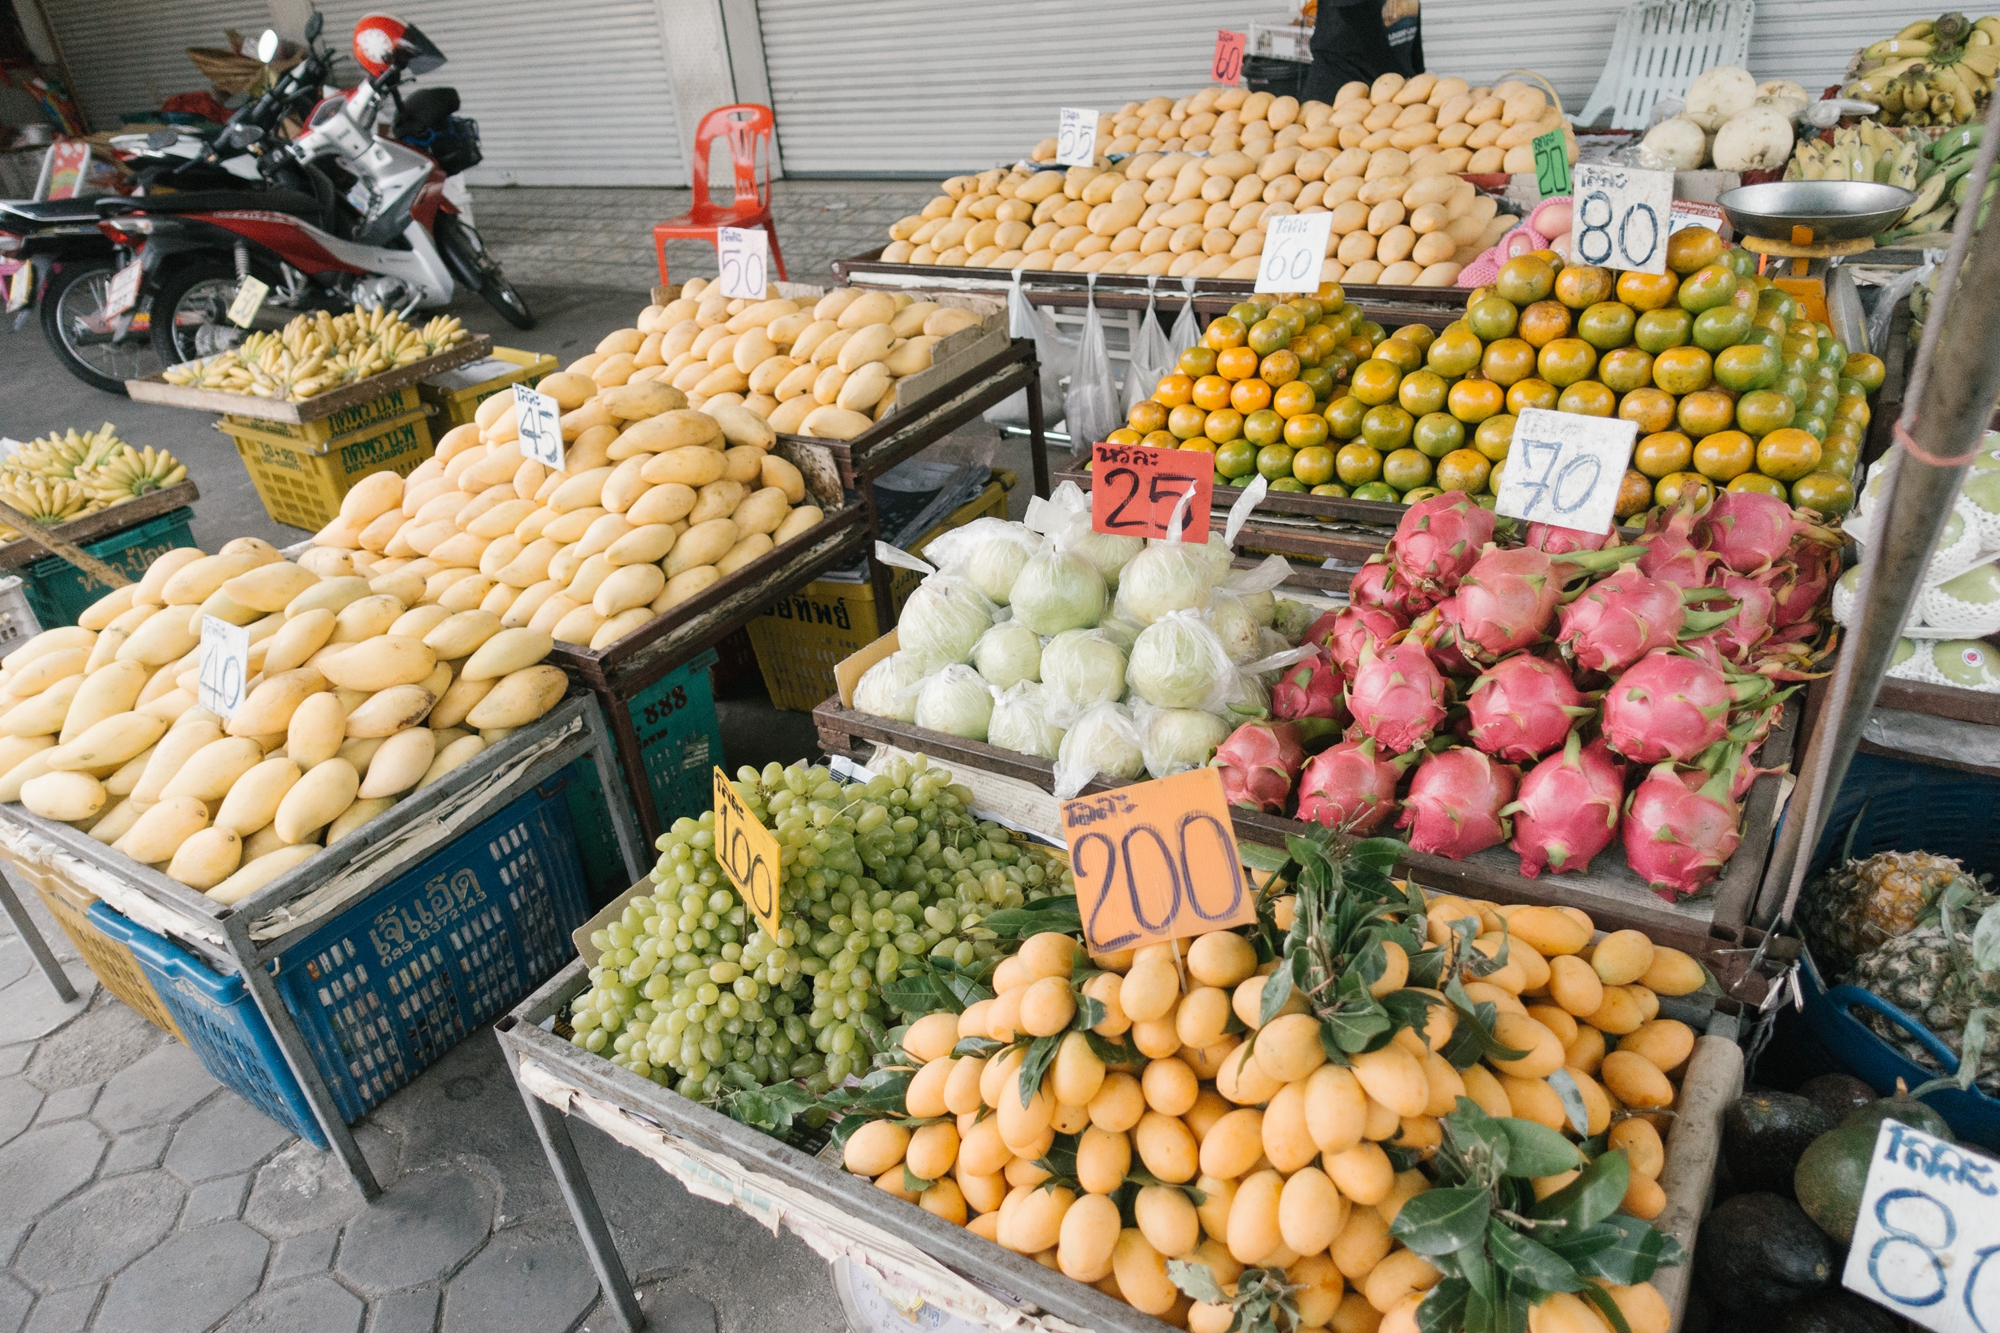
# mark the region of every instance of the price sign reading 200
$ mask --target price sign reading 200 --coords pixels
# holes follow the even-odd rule
[[[1244,874],[1217,771],[1206,768],[1063,803],[1062,816],[1089,951],[1102,954],[1251,923],[1255,920],[1254,896]]]

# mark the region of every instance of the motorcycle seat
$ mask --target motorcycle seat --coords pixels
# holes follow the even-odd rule
[[[42,201],[0,201],[0,218],[10,218],[40,226],[95,222],[99,216],[94,197]]]
[[[392,134],[399,139],[420,135],[442,128],[460,109],[460,99],[455,89],[446,85],[418,90],[406,97],[392,127]]]
[[[190,191],[96,200],[102,215],[118,215],[139,212],[172,213],[199,213],[232,210],[254,210],[292,214],[316,222],[321,216],[321,204],[313,196],[300,192],[281,189],[260,190],[220,190]]]

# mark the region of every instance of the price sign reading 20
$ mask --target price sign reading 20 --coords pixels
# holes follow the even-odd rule
[[[782,879],[781,850],[773,834],[754,817],[720,767],[713,768],[713,807],[715,811],[715,854],[751,912],[773,938],[780,928],[779,889]]]
[[[1062,814],[1088,949],[1095,955],[1255,923],[1255,897],[1243,872],[1218,772],[1203,767],[1167,778],[1063,802]]]

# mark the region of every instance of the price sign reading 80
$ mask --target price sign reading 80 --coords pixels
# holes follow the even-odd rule
[[[1637,427],[1635,422],[1530,408],[1520,412],[1494,509],[1500,514],[1528,521],[1549,523],[1599,533],[1611,531],[1619,489],[1634,447]]]
[[[1219,775],[1214,768],[1204,768],[1062,803],[1062,823],[1070,852],[1087,947],[1096,955],[1255,922],[1255,898],[1244,875]]]
[[[712,769],[715,819],[715,854],[751,912],[774,938],[780,929],[779,888],[782,881],[781,851],[774,835],[753,816],[720,766]]]
[[[1670,232],[1673,184],[1673,173],[1612,167],[1601,164],[1579,164],[1573,174],[1573,208],[1570,253],[1580,263],[1657,275],[1665,273],[1667,240]]]
[[[2000,1219],[2000,1170],[1990,1161],[1892,1119],[1881,1122],[1842,1279],[1844,1286],[1937,1333],[2000,1333]]]

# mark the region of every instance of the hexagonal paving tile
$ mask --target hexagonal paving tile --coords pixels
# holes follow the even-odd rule
[[[41,1290],[56,1290],[108,1279],[148,1250],[171,1230],[182,1206],[184,1191],[179,1182],[164,1172],[152,1171],[118,1177],[92,1186],[41,1218],[13,1265],[13,1271]]]
[[[87,1121],[69,1121],[22,1135],[0,1150],[0,1180],[7,1184],[0,1192],[0,1228],[11,1222],[24,1226],[91,1178],[104,1147],[103,1134]]]
[[[0,1273],[0,1328],[18,1329],[26,1317],[34,1298],[32,1293],[19,1282]]]
[[[191,1050],[177,1042],[167,1042],[124,1068],[109,1080],[93,1112],[93,1119],[108,1129],[118,1132],[177,1119],[221,1087]]]
[[[112,1283],[94,1323],[94,1333],[202,1333],[257,1291],[270,1247],[267,1241],[249,1228],[233,1220],[176,1234],[124,1270]]]
[[[382,1194],[367,1210],[349,1223],[336,1263],[337,1272],[357,1289],[372,1295],[416,1285],[450,1272],[480,1245],[491,1227],[495,1201],[493,1189],[484,1181],[462,1171],[441,1171],[409,1176]]]
[[[501,1231],[446,1285],[443,1333],[534,1333],[573,1326],[598,1296],[598,1284],[574,1228],[566,1220],[546,1219]]]
[[[250,1171],[296,1136],[232,1093],[203,1106],[181,1124],[164,1161],[165,1168],[191,1183]]]
[[[368,1205],[335,1154],[318,1149],[305,1140],[295,1141],[257,1171],[242,1218],[267,1236],[282,1238],[338,1226],[364,1210]]]
[[[366,1309],[363,1302],[332,1279],[323,1276],[261,1294],[230,1317],[216,1333],[358,1333]]]
[[[10,1141],[28,1127],[43,1102],[43,1095],[23,1078],[8,1078],[0,1081],[0,1144]]]
[[[497,1225],[504,1227],[538,1212],[563,1210],[563,1201],[498,1044],[489,1033],[479,1032],[450,1051],[421,1077],[402,1089],[371,1113],[371,1119],[396,1133],[402,1142],[402,1164],[409,1169],[468,1160],[489,1169],[502,1185]]]
[[[99,991],[82,1014],[64,1028],[64,1041],[41,1041],[23,1073],[45,1093],[86,1084],[98,1084],[171,1038],[108,992]],[[38,974],[0,993],[0,1003],[41,980]]]

